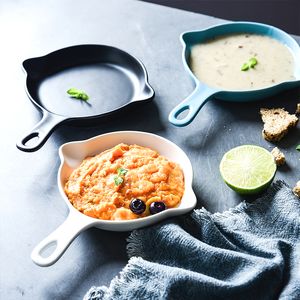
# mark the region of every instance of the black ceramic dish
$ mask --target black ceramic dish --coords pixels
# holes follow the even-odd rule
[[[148,82],[147,70],[138,59],[119,49],[104,45],[79,45],[61,49],[41,57],[28,59],[23,62],[23,67],[27,75],[26,80],[26,91],[31,102],[41,111],[43,116],[41,120],[17,145],[20,150],[29,152],[38,150],[45,142],[55,127],[66,122],[75,122],[79,124],[108,115],[137,102],[150,100],[154,95],[154,91]],[[85,91],[89,96],[89,101],[78,100],[70,97],[66,92],[69,88],[77,88]]]

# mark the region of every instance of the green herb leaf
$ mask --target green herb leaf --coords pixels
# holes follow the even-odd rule
[[[122,177],[115,175],[114,178],[114,182],[116,186],[118,186],[122,184],[124,180]]]
[[[116,186],[117,186],[121,185],[124,181],[124,176],[127,174],[128,170],[124,168],[121,167],[117,169],[117,175],[114,176],[114,182]]]
[[[249,59],[248,62],[243,64],[241,68],[241,71],[246,71],[250,69],[250,68],[254,68],[258,63],[257,59],[254,57],[253,57]]]
[[[252,57],[249,61],[249,66],[252,68],[254,68],[255,64],[256,66],[258,62],[256,58]]]
[[[300,151],[300,144],[296,146],[296,150]]]
[[[77,95],[80,91],[78,89],[74,88],[71,88],[66,92],[70,95]]]
[[[118,176],[123,176],[127,174],[128,170],[123,168],[118,168],[117,171]]]
[[[74,98],[84,100],[82,101],[86,101],[90,98],[89,97],[84,91],[76,89],[77,88],[70,88],[67,92],[70,96]]]
[[[246,71],[250,68],[249,67],[248,63],[244,63],[241,68],[241,71]]]

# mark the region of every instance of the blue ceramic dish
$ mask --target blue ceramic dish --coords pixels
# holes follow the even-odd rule
[[[233,22],[215,26],[199,31],[191,31],[183,33],[180,38],[183,45],[183,49],[182,58],[184,66],[195,84],[195,90],[183,101],[172,110],[169,116],[169,121],[176,126],[185,126],[192,122],[196,115],[206,102],[214,98],[229,101],[243,102],[248,101],[253,101],[268,97],[284,90],[300,86],[300,48],[296,41],[289,35],[283,31],[275,27],[264,24],[249,22]],[[188,63],[192,47],[196,44],[206,41],[215,37],[233,33],[249,33],[266,35],[279,41],[288,47],[293,54],[295,65],[294,73],[295,79],[291,81],[287,81],[265,88],[253,90],[240,91],[234,90],[223,90],[209,86],[198,80],[191,70]],[[184,118],[180,118],[179,114],[188,111]]]

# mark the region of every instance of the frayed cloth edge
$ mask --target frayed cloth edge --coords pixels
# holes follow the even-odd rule
[[[244,201],[236,206],[225,211],[221,213],[211,213],[204,208],[198,209],[193,210],[191,214],[193,218],[210,219],[214,221],[224,220],[226,218],[230,218],[236,216],[240,214],[247,213],[247,211],[256,210],[265,205],[269,205],[272,200],[278,192],[284,187],[290,188],[284,181],[278,180],[269,188],[266,194],[250,203]],[[142,247],[143,243],[141,242],[143,238],[143,230],[133,230],[127,239],[127,244],[126,248],[128,257],[138,257],[143,256],[143,252],[144,252]]]
[[[279,180],[274,183],[270,187],[265,194],[255,200],[251,203],[250,203],[246,201],[245,200],[236,206],[225,211],[220,213],[219,212],[213,213],[211,213],[204,208],[193,210],[193,214],[199,215],[200,213],[203,217],[203,214],[209,216],[213,221],[217,221],[222,219],[229,218],[238,214],[245,213],[247,213],[247,211],[251,211],[258,210],[263,206],[269,206],[271,202],[275,196],[283,187],[290,188],[284,181],[280,180]]]

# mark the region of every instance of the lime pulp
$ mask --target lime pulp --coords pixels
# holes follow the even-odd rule
[[[220,172],[223,179],[227,185],[235,191],[241,194],[256,194],[261,192],[269,186],[275,175],[277,169],[273,155],[268,151],[261,147],[253,145],[243,145],[232,149],[225,153],[220,164]]]

